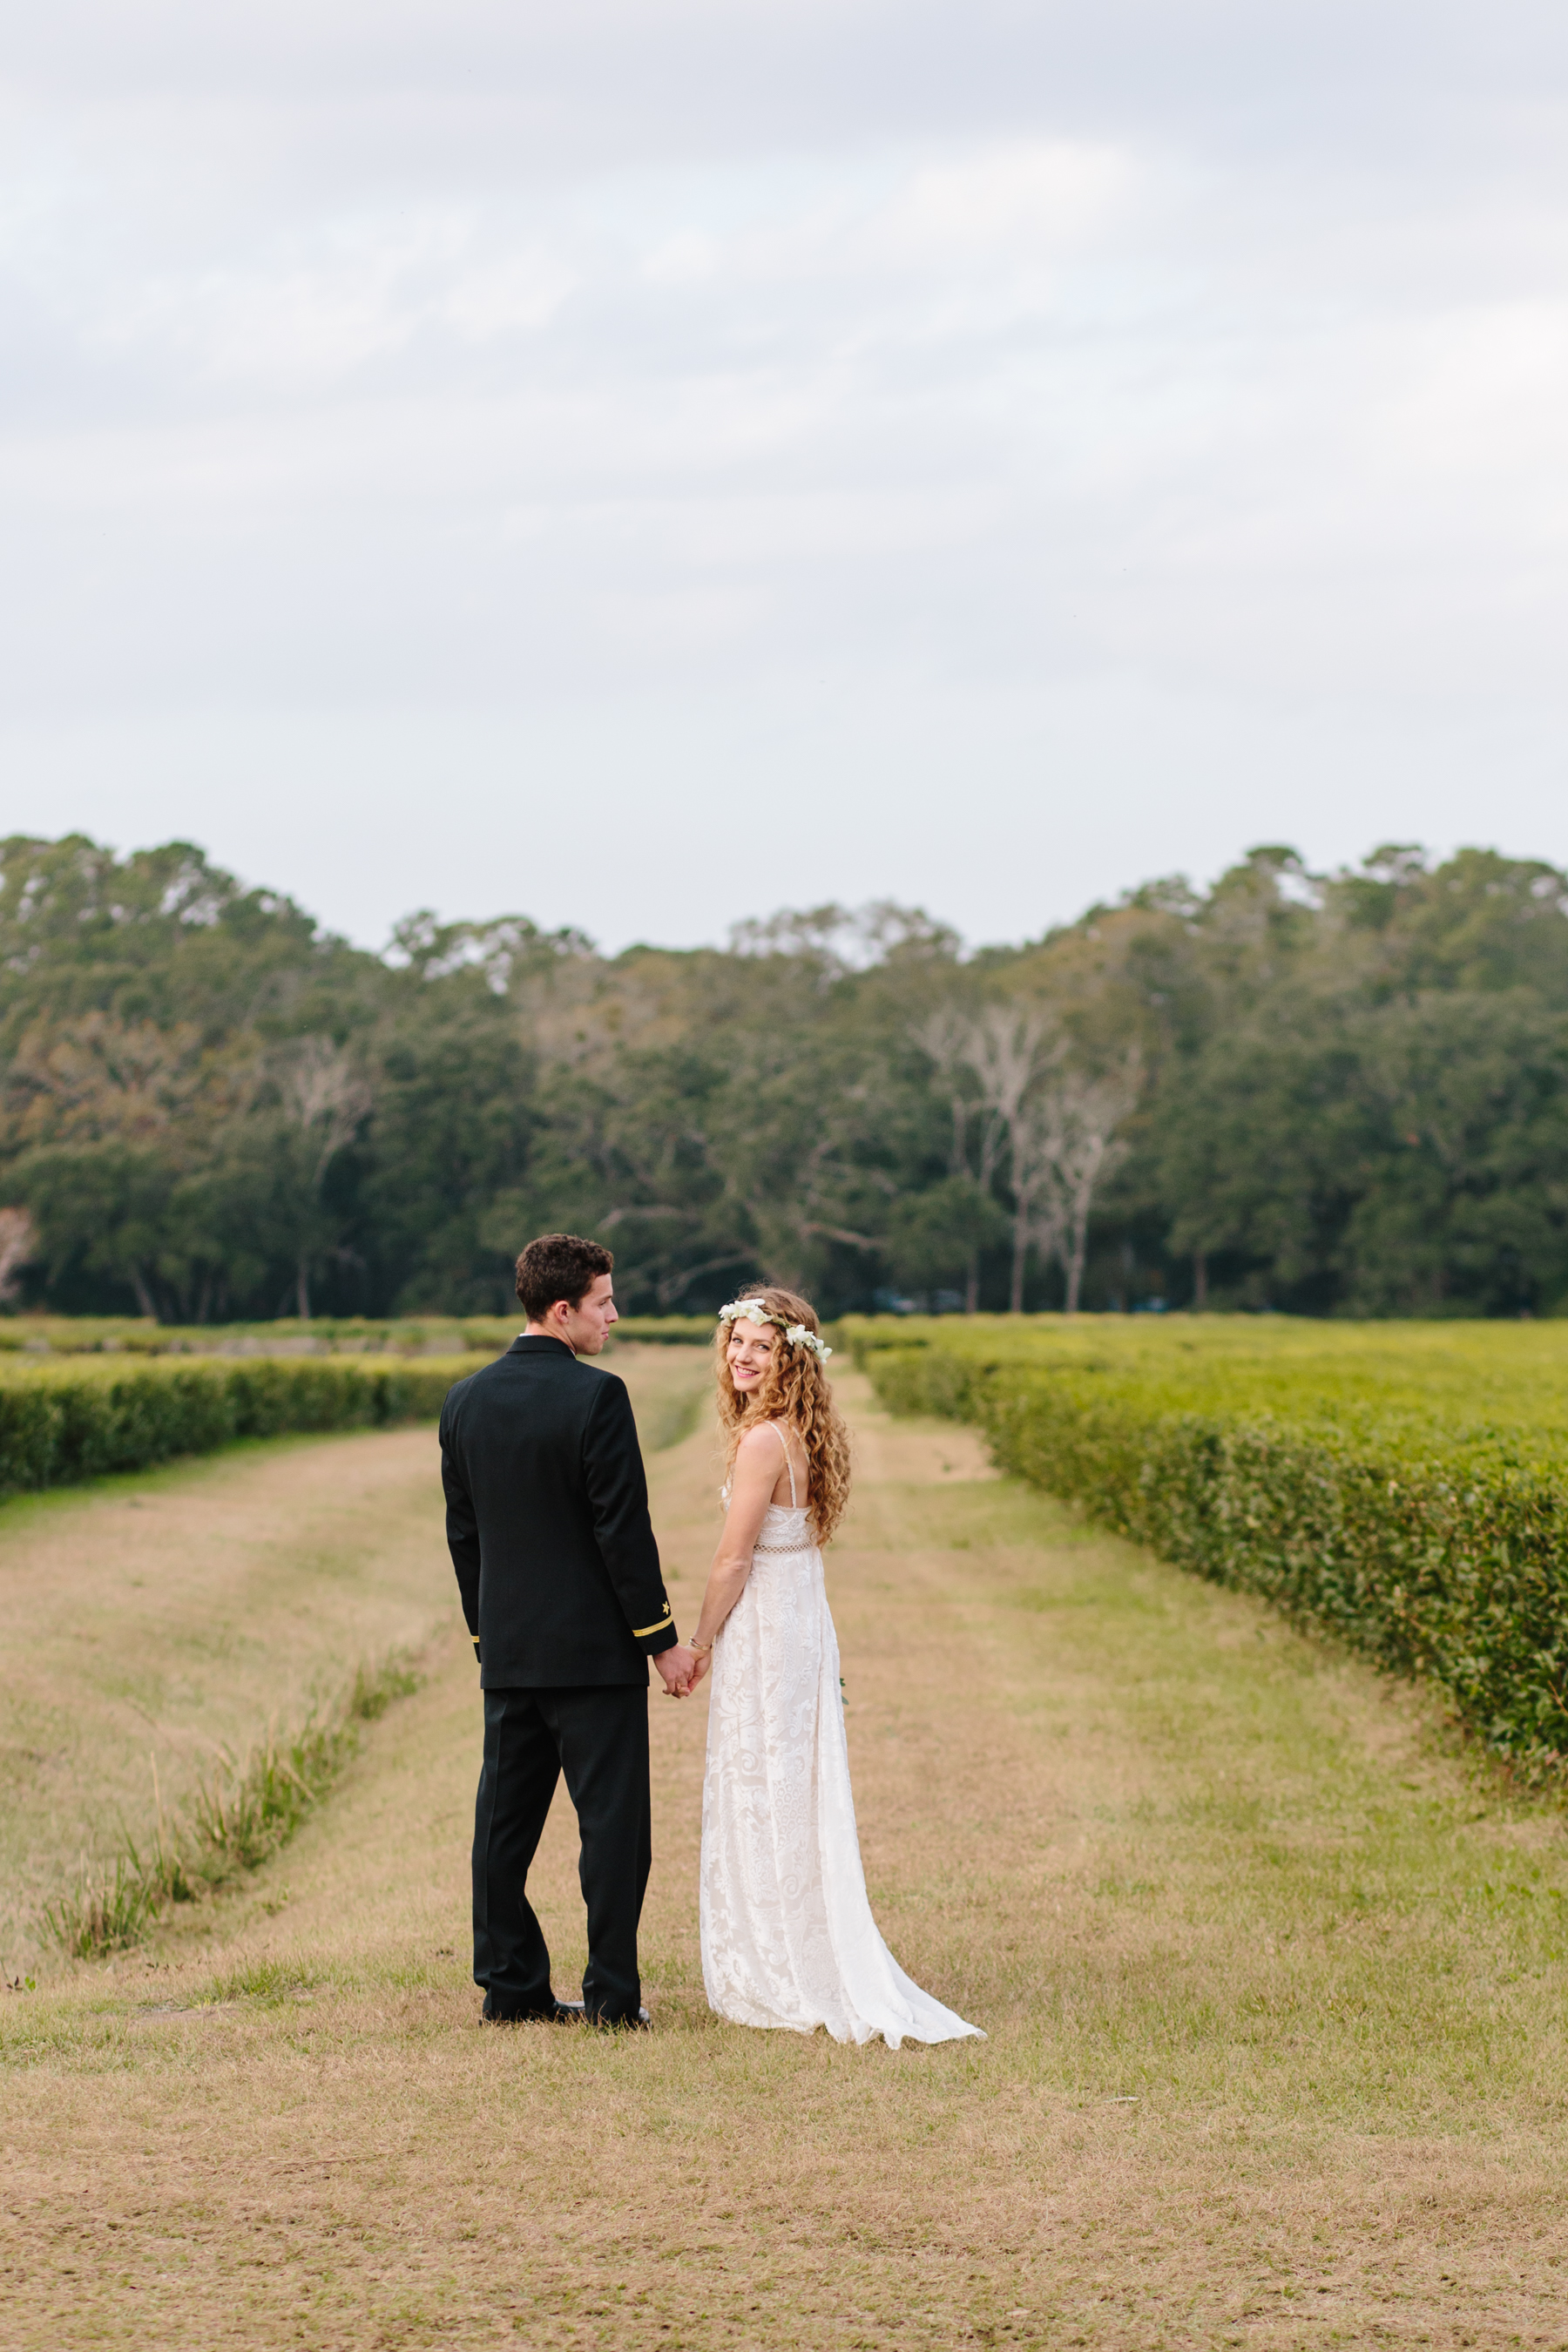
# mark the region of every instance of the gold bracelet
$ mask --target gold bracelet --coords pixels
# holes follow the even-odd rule
[[[695,1654],[700,1655],[709,1654],[712,1651],[714,1644],[710,1642],[705,1644],[692,1642],[689,1646]]]

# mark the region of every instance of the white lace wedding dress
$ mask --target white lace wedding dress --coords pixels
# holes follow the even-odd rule
[[[700,1906],[703,1981],[711,2008],[735,2023],[809,2032],[823,2025],[837,2041],[864,2043],[880,2033],[895,2050],[905,2038],[927,2043],[984,2034],[914,1984],[898,1967],[873,1920],[862,1870],[851,1790],[837,1639],[826,1600],[822,1559],[795,1494],[794,1465],[790,1464],[791,1507],[768,1507],[747,1582],[713,1650],[703,1802]]]

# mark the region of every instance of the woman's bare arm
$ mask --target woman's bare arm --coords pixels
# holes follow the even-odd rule
[[[779,1440],[770,1428],[759,1426],[743,1436],[738,1450],[732,1477],[730,1507],[712,1564],[692,1645],[699,1650],[697,1681],[708,1666],[708,1650],[741,1596],[751,1570],[753,1549],[778,1479],[782,1459]]]

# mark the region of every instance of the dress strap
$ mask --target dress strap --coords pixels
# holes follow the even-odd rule
[[[799,1508],[793,1465],[793,1459],[788,1441],[779,1424],[776,1421],[768,1423],[778,1436],[784,1452],[790,1486],[792,1509]]]

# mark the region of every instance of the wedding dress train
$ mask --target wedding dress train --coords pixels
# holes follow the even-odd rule
[[[796,1494],[790,1464],[791,1507],[769,1506],[743,1591],[717,1638],[713,1653],[703,1800],[700,1911],[703,1981],[711,2008],[734,2022],[808,2032],[822,2025],[837,2041],[865,2043],[879,2032],[895,2050],[905,2038],[927,2043],[984,2035],[909,1979],[875,1927],[862,1870],[851,1790],[837,1639],[826,1600],[822,1559]]]

